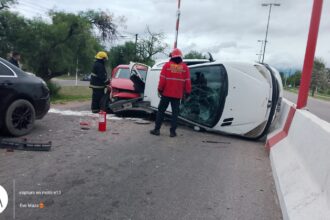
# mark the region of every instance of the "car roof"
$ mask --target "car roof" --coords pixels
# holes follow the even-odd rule
[[[1,62],[7,66],[13,71],[14,71],[15,74],[19,76],[26,75],[28,74],[26,73],[19,68],[8,61],[7,60],[0,57],[0,62]]]
[[[124,69],[129,69],[129,65],[127,64],[121,64],[119,65],[115,68]],[[143,70],[147,68],[139,65],[137,65],[137,69]]]
[[[188,66],[195,65],[199,64],[210,63],[210,60],[206,59],[183,59],[183,62],[187,64]],[[160,60],[156,62],[152,68],[153,69],[161,69],[165,63],[169,61],[169,59]]]

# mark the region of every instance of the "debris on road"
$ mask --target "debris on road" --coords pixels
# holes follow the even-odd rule
[[[28,142],[26,138],[25,138],[21,141],[14,141],[2,139],[0,139],[0,148],[7,149],[8,152],[11,152],[15,150],[38,151],[50,151],[50,150],[52,143],[50,140],[48,143],[38,143]]]
[[[137,124],[145,125],[146,124],[151,124],[151,122],[146,120],[140,119],[134,120],[134,123]]]
[[[85,121],[81,121],[80,124],[80,128],[83,130],[89,130],[91,125],[90,123]]]

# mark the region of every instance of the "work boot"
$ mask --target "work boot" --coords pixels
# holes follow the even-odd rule
[[[161,135],[160,134],[160,130],[158,129],[154,129],[150,131],[150,134],[157,136]]]
[[[170,131],[170,137],[176,137],[177,135],[175,131]]]

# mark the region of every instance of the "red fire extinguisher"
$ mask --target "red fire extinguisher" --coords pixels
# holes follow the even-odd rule
[[[105,132],[106,130],[106,112],[102,111],[100,111],[99,114],[99,126],[98,130],[101,132]]]

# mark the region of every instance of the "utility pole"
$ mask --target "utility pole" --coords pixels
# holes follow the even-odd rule
[[[257,54],[256,54],[258,57],[258,62],[261,63],[261,59],[263,54],[263,50],[264,42],[263,40],[259,40],[257,41],[261,43],[260,52]]]
[[[264,42],[264,46],[262,59],[262,63],[264,63],[264,59],[266,50],[266,46],[268,42],[267,40],[268,36],[269,27],[270,19],[272,8],[272,6],[276,6],[278,7],[282,4],[276,3],[263,3],[262,6],[264,7],[268,7],[269,5],[269,11],[267,25],[266,29],[266,33]]]
[[[176,27],[175,40],[174,44],[174,48],[177,48],[178,38],[179,29],[180,17],[181,13],[180,9],[181,5],[181,0],[178,0],[178,5],[177,16]]]
[[[77,56],[76,67],[76,80],[75,84],[77,87],[78,83],[78,58]]]
[[[138,34],[135,34],[135,61],[137,61],[137,46],[138,38]]]

